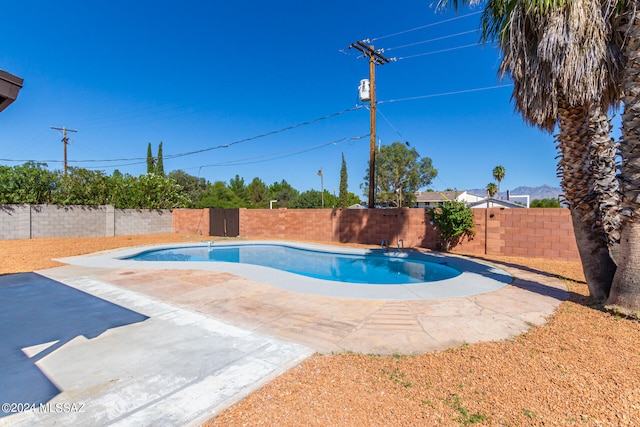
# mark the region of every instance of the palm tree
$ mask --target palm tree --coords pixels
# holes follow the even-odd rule
[[[637,317],[640,310],[640,252],[640,136],[638,132],[640,119],[638,112],[640,108],[640,93],[637,82],[640,81],[640,59],[638,55],[640,48],[640,11],[636,2],[626,0],[621,2],[624,7],[620,15],[621,19],[620,32],[624,32],[623,55],[626,61],[622,77],[624,111],[622,117],[622,140],[620,147],[621,164],[619,168],[620,174],[622,197],[620,221],[620,246],[617,261],[618,265],[607,304],[613,308]]]
[[[543,0],[488,0],[482,18],[483,41],[497,41],[503,54],[500,69],[501,77],[507,75],[514,81],[513,98],[516,108],[527,122],[549,132],[559,125],[557,140],[559,155],[558,171],[567,202],[571,211],[575,234],[591,296],[601,300],[607,297],[616,268],[610,254],[608,241],[603,224],[605,218],[615,217],[615,212],[606,211],[616,203],[604,204],[602,200],[616,200],[618,187],[598,184],[599,182],[616,183],[615,168],[594,169],[600,165],[615,165],[615,150],[610,135],[610,123],[605,111],[619,99],[617,80],[621,60],[611,39],[609,15],[598,0],[571,1],[561,0],[550,2]],[[454,5],[479,3],[473,0],[440,0],[439,8],[450,3]]]
[[[499,187],[495,184],[495,183],[491,182],[487,184],[486,189],[487,193],[489,197],[494,197],[497,192]]]
[[[493,176],[496,181],[497,181],[497,192],[499,198],[500,196],[500,184],[503,179],[504,179],[505,175],[505,168],[502,166],[496,166],[493,170]]]

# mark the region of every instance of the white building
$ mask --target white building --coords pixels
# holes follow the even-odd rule
[[[502,200],[489,197],[467,205],[471,208],[505,208],[509,209],[514,208],[525,208],[525,206],[521,204],[508,200]]]
[[[445,203],[451,201],[460,201],[469,205],[485,199],[484,197],[471,194],[466,191],[429,191],[427,192],[416,192],[417,202],[416,206],[422,208],[432,208],[443,205]]]

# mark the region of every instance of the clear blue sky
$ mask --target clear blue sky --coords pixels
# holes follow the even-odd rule
[[[319,168],[324,170],[324,188],[337,193],[342,152],[348,165],[349,190],[361,196],[369,154],[369,138],[351,139],[369,134],[369,112],[366,107],[300,126],[295,126],[358,106],[357,87],[360,79],[368,77],[368,62],[348,45],[367,38],[388,57],[397,57],[398,61],[376,67],[378,110],[378,137],[383,145],[406,140],[423,156],[430,157],[439,174],[430,187],[434,190],[484,188],[492,179],[492,169],[499,164],[506,168],[502,191],[520,186],[558,185],[553,136],[527,126],[512,109],[510,81],[498,81],[499,52],[495,47],[478,45],[479,9],[462,10],[458,14],[435,12],[428,0],[386,1],[213,1],[197,0],[167,1],[25,1],[4,3],[1,33],[0,68],[25,79],[17,101],[0,115],[1,165],[15,165],[27,160],[46,161],[51,169],[62,169],[63,147],[60,134],[50,126],[74,128],[68,148],[69,165],[140,175],[146,172],[146,145],[151,141],[154,153],[162,140],[165,171],[180,169],[213,182],[228,181],[237,174],[248,183],[256,176],[268,184],[285,179],[298,190],[320,189]],[[290,127],[294,129],[254,138]],[[172,156],[202,150],[199,154]]]

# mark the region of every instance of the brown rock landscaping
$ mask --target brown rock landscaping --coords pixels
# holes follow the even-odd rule
[[[318,354],[280,376],[208,422],[208,426],[448,426],[471,425],[494,426],[640,426],[640,323],[605,312],[590,301],[579,262],[490,256],[482,260],[504,267],[512,265],[562,278],[569,289],[570,299],[563,302],[545,324],[509,340],[464,345],[446,350],[417,355]],[[51,259],[138,245],[188,241],[200,238],[175,235],[153,235],[149,236],[123,236],[108,238],[44,239],[0,241],[0,274],[34,271],[62,265]]]

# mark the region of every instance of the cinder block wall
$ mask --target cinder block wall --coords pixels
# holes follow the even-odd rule
[[[121,209],[115,209],[114,226],[114,235],[118,236],[121,235],[159,234],[171,234],[173,229],[172,214],[170,210],[143,210]]]
[[[5,240],[56,237],[97,237],[136,234],[155,234],[172,233],[172,215],[170,210],[117,210],[110,206],[66,206],[44,205],[2,205],[0,209],[0,239]]]
[[[23,239],[29,239],[31,234],[30,213],[30,205],[0,205],[0,239],[6,240]]]
[[[31,238],[58,237],[98,237],[105,236],[106,224],[106,206],[65,206],[43,205],[35,205],[31,207]]]

